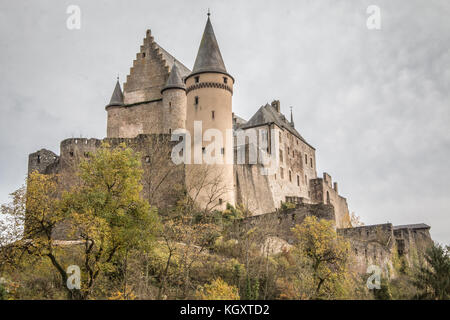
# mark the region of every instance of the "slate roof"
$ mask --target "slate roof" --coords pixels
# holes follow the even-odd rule
[[[177,63],[173,63],[172,69],[170,73],[167,81],[164,87],[161,92],[162,92],[167,89],[177,88],[180,89],[184,89],[186,88],[183,80],[179,70],[177,66]]]
[[[119,79],[118,79],[109,104],[108,103],[107,107],[112,106],[123,106],[124,104],[124,100],[122,91],[120,86]]]
[[[208,16],[207,21],[202,38],[197,55],[192,73],[193,74],[205,72],[217,72],[221,73],[228,74],[217,42],[210,19]]]
[[[421,224],[414,224],[402,225],[394,226],[393,228],[394,230],[405,229],[430,229],[430,226],[427,225],[423,223],[419,223]]]
[[[260,126],[272,123],[276,124],[279,128],[287,130],[292,134],[304,142],[309,145],[309,144],[292,125],[286,118],[283,114],[278,112],[272,105],[268,104],[261,107],[252,117],[249,121],[242,126],[239,127],[243,129]]]
[[[169,69],[172,69],[174,63],[176,62],[179,72],[183,80],[187,75],[189,75],[192,71],[179,61],[172,55],[158,44],[158,43],[154,41],[154,45],[158,48],[161,53],[163,58],[165,61],[167,66],[169,66]]]

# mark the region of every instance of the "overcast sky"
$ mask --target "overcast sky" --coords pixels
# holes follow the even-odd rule
[[[60,140],[70,137],[106,137],[106,113],[103,107],[109,102],[117,74],[124,80],[144,38],[146,29],[151,29],[156,41],[188,67],[192,68],[205,23],[207,7],[211,7],[211,18],[227,69],[236,79],[233,101],[233,112],[247,119],[263,104],[278,98],[285,115],[293,105],[295,126],[306,140],[315,147],[319,174],[326,170],[339,183],[340,193],[347,198],[350,210],[356,212],[366,224],[391,222],[395,224],[426,223],[430,225],[432,237],[442,243],[450,244],[450,15],[450,2],[446,0],[348,1],[298,1],[151,1],[66,1],[56,0],[12,1],[0,0],[0,67],[2,78],[0,85],[0,202],[6,202],[9,194],[23,183],[26,174],[28,154],[44,147],[58,153]],[[81,7],[81,30],[68,30],[66,9],[71,3]],[[366,8],[372,4],[381,8],[381,30],[368,30]]]

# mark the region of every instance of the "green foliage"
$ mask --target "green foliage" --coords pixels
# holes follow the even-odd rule
[[[295,209],[296,207],[297,206],[293,203],[289,202],[282,202],[281,204],[280,211],[283,212],[287,211],[291,209]]]
[[[422,299],[445,300],[450,299],[450,246],[445,248],[435,243],[427,252],[424,257],[425,263],[418,267],[414,275],[413,282],[414,286],[419,290],[418,298]]]
[[[0,283],[0,300],[7,300],[8,296],[8,294],[7,290],[4,285]]]
[[[381,278],[380,289],[373,289],[373,294],[375,299],[378,300],[392,300],[392,298],[393,298],[391,293],[390,284],[388,280],[384,277]]]

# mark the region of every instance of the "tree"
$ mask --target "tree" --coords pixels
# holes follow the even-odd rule
[[[36,172],[31,173],[27,179],[26,198],[26,207],[24,203],[24,197],[17,193],[11,206],[7,207],[6,213],[19,215],[26,222],[23,238],[12,245],[16,254],[11,256],[20,257],[25,253],[33,256],[47,257],[60,275],[62,287],[66,289],[72,298],[88,299],[91,295],[98,277],[117,268],[114,260],[127,254],[131,249],[148,250],[151,246],[155,236],[159,229],[159,223],[156,209],[149,206],[148,202],[143,200],[140,194],[142,187],[140,183],[142,173],[140,156],[124,145],[112,149],[105,143],[98,151],[80,164],[79,170],[80,184],[65,192],[59,198],[57,177],[50,175],[43,175]],[[68,277],[66,271],[66,266],[60,254],[57,245],[58,241],[53,239],[53,232],[57,226],[64,225],[67,237],[78,240],[79,250],[82,257],[82,290],[69,290],[66,285]],[[128,292],[126,286],[123,291]],[[70,250],[77,249],[71,246]]]
[[[196,293],[196,298],[203,300],[238,300],[240,299],[238,291],[236,287],[228,285],[227,283],[220,278],[213,280],[210,284],[206,284],[198,289]]]
[[[443,300],[450,299],[450,247],[448,246],[445,248],[438,244],[433,244],[427,251],[424,256],[425,264],[418,267],[412,282],[419,292],[418,298],[424,299]]]
[[[314,216],[307,216],[301,225],[296,225],[293,229],[294,234],[298,240],[298,244],[294,247],[293,252],[297,257],[311,272],[313,287],[314,291],[312,299],[333,298],[342,285],[348,268],[347,267],[350,246],[348,242],[339,237],[333,227],[333,222],[323,219],[319,220]]]

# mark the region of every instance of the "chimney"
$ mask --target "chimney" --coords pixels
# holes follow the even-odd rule
[[[280,101],[278,100],[273,100],[271,104],[273,108],[275,108],[278,113],[280,112]]]
[[[337,194],[338,192],[338,183],[336,182],[334,182],[334,189],[336,192]]]

